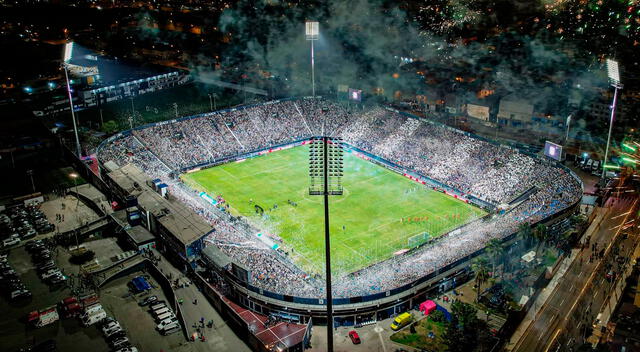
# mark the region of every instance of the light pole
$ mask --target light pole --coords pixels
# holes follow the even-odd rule
[[[68,63],[72,56],[73,46],[73,42],[68,42],[65,46],[63,65],[65,75],[67,90],[71,112],[74,131],[76,144],[76,153],[78,157],[82,156],[81,152],[81,148],[78,134],[75,114],[74,110],[74,106],[72,98],[70,83],[68,75]]]
[[[175,110],[175,117],[178,118],[178,104],[174,102],[173,105],[173,106]]]
[[[566,129],[565,140],[564,145],[565,143],[565,149],[567,146],[569,136],[570,126],[572,115],[573,114],[569,114],[567,117],[566,122]]]
[[[314,41],[318,40],[319,34],[319,22],[313,21],[307,21],[305,30],[306,36],[306,40],[311,41],[311,62],[312,84],[312,96],[316,97],[315,96],[315,79],[314,56]]]
[[[33,193],[36,193],[35,186],[33,178],[33,170],[29,169],[28,171],[27,169],[27,175],[31,177],[30,178],[32,186]]]
[[[76,221],[78,221],[78,212],[79,198],[77,180],[78,174],[76,173],[72,173],[68,175],[74,180],[74,184],[76,192],[76,199],[77,199],[75,211]],[[76,249],[78,248],[79,244],[77,234],[77,229],[74,229],[74,234],[76,242]]]
[[[602,171],[601,178],[604,182],[606,170],[604,166],[608,164],[607,163],[609,149],[613,123],[614,123],[616,106],[618,97],[618,92],[623,86],[621,83],[618,62],[607,58],[607,65],[608,77],[611,84],[614,88],[614,92],[613,101],[611,107],[610,123],[604,159],[603,160],[603,167]]]
[[[331,266],[330,253],[331,255],[329,220],[329,195],[343,195],[342,179],[343,173],[343,155],[342,140],[339,138],[333,138],[325,136],[313,139],[309,149],[309,175],[310,179],[309,192],[310,195],[324,195],[325,253],[325,269],[327,317],[327,351],[333,352],[333,317],[331,273]]]
[[[213,111],[217,110],[216,103],[215,98],[216,100],[217,95],[214,93],[209,93],[208,96],[209,96],[210,104],[210,110]]]

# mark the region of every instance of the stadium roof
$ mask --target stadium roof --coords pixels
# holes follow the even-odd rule
[[[109,173],[109,177],[128,193],[137,197],[139,205],[144,209],[154,215],[163,226],[168,230],[183,244],[187,246],[199,239],[213,230],[213,227],[192,210],[179,201],[172,199],[170,192],[169,199],[163,197],[146,183],[151,179],[133,164],[128,164]]]
[[[307,326],[300,324],[280,322],[265,328],[265,323],[268,319],[266,316],[253,312],[240,306],[229,300],[225,300],[247,325],[249,329],[256,338],[268,348],[273,348],[277,346],[284,346],[288,348],[292,347],[302,342],[306,332]]]
[[[231,259],[214,245],[208,245],[202,250],[202,254],[208,258],[216,265],[221,268],[225,267],[231,263]]]

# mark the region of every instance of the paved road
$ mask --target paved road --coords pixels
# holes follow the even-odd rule
[[[564,276],[527,330],[515,346],[514,351],[542,351],[557,350],[561,343],[567,348],[581,343],[574,337],[585,331],[585,322],[591,324],[600,310],[612,286],[604,277],[604,269],[614,243],[613,239],[621,232],[621,225],[635,218],[635,213],[630,212],[631,207],[637,205],[637,200],[615,202],[599,226],[593,233],[591,239],[591,244],[598,243],[597,253],[604,248],[606,253],[604,260],[595,260],[589,264],[589,258],[593,252],[590,247],[581,251],[568,269]],[[636,236],[631,236],[625,242],[625,251],[629,251],[631,247],[631,241],[636,241]]]

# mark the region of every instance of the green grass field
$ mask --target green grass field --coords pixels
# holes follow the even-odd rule
[[[446,195],[432,190],[380,166],[359,158],[350,153],[345,153],[344,196],[330,196],[332,267],[336,274],[346,274],[391,257],[397,251],[408,248],[408,238],[426,232],[431,236],[438,236],[485,213],[482,210]],[[264,232],[281,236],[286,250],[293,248],[291,255],[295,262],[309,272],[324,273],[324,234],[322,196],[308,196],[308,146],[301,146],[272,153],[240,162],[234,162],[188,174],[182,176],[185,183],[212,196],[222,195],[230,205],[232,214],[243,216]],[[257,214],[251,200],[266,210],[263,216]],[[287,199],[296,202],[297,206],[288,205]],[[277,209],[270,210],[277,203]]]

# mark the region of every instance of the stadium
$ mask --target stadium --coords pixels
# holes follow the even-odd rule
[[[384,106],[347,104],[317,97],[302,97],[238,107],[146,125],[113,135],[99,146],[97,154],[102,173],[108,172],[112,179],[136,176],[135,189],[144,181],[165,198],[178,203],[207,225],[188,237],[198,239],[176,245],[180,257],[190,265],[208,266],[239,304],[257,312],[278,312],[298,321],[324,316],[324,253],[322,200],[308,195],[308,145],[311,138],[324,135],[342,138],[345,152],[344,195],[331,197],[332,283],[336,318],[364,323],[404,311],[430,292],[445,290],[469,276],[469,260],[480,254],[491,239],[513,240],[520,224],[555,223],[575,209],[582,193],[582,181],[569,170],[552,159],[532,154]]]

